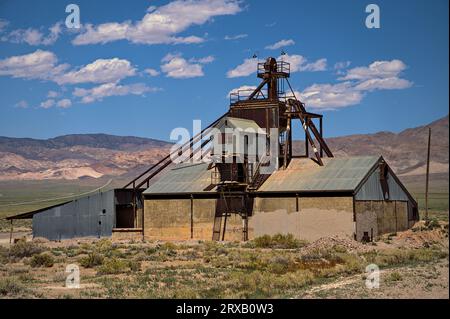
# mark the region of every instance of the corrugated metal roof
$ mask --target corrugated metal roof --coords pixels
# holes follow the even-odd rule
[[[380,157],[367,156],[367,157],[323,158],[324,166],[320,166],[310,159],[293,159],[287,169],[277,171],[271,175],[258,191],[261,192],[302,192],[325,191],[354,191],[359,184],[369,172],[372,167],[376,164]]]
[[[211,184],[211,170],[208,170],[208,163],[182,163],[184,164],[179,164],[174,168],[167,172],[166,174],[162,175],[160,179],[143,192],[145,194],[183,193],[208,193],[203,190]],[[215,192],[214,189],[208,192]]]

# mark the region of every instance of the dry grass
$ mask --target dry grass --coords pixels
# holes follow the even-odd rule
[[[432,267],[444,261],[448,271],[448,240],[443,232],[428,226],[410,233],[421,238],[427,238],[428,234],[433,234],[431,241],[418,247],[405,244],[398,248],[394,242],[403,238],[401,233],[392,237],[393,244],[362,245],[335,239],[325,239],[309,244],[300,242],[289,236],[268,236],[246,243],[193,242],[185,243],[157,243],[153,242],[141,243],[130,242],[114,243],[108,240],[102,240],[70,245],[66,243],[41,243],[19,242],[10,249],[0,248],[0,296],[6,298],[27,297],[50,298],[288,298],[309,295],[309,291],[325,283],[345,282],[349,278],[364,275],[366,266],[371,263],[377,263],[383,271],[395,270],[384,280],[391,285],[402,285],[408,276],[402,269],[415,269],[419,267]],[[78,264],[81,272],[81,289],[64,289],[66,275],[65,268],[68,264]],[[342,291],[335,288],[317,291],[315,297],[329,297],[332,291]],[[440,234],[440,242],[436,242],[436,234]],[[361,290],[358,296],[364,296],[365,291]]]

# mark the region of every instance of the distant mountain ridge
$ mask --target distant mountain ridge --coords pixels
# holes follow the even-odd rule
[[[0,137],[0,180],[76,179],[83,178],[97,178],[105,176],[119,177],[132,176],[167,155],[172,144],[167,142],[153,139],[129,136],[119,136],[103,134],[72,134],[44,140],[28,138],[20,138]],[[382,155],[399,175],[423,175],[425,171],[428,127],[432,128],[431,173],[448,174],[449,119],[448,115],[428,125],[407,129],[399,133],[383,132],[372,134],[362,134],[331,138],[327,138],[327,142],[336,157],[372,155]],[[294,146],[294,152],[301,152],[303,145],[302,141],[295,141]]]

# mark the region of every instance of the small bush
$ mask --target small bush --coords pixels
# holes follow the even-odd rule
[[[8,295],[13,296],[17,295],[26,291],[26,288],[15,278],[2,278],[4,279],[0,279],[0,296],[6,296]]]
[[[270,248],[289,249],[293,249],[303,247],[306,243],[302,241],[298,240],[291,234],[284,235],[282,234],[276,234],[272,236],[268,235],[265,235],[258,237],[253,240],[253,246],[257,248]]]
[[[54,264],[54,257],[48,253],[43,253],[34,255],[33,256],[30,261],[30,266],[35,268],[36,267],[52,267]]]
[[[81,258],[79,261],[81,266],[85,267],[86,268],[93,268],[93,267],[102,265],[104,261],[104,257],[100,254],[96,252],[91,252],[93,253],[90,253],[86,256]]]
[[[398,272],[394,271],[396,272],[392,272],[388,277],[387,280],[390,281],[401,281],[402,279],[402,275]]]
[[[105,260],[98,270],[98,274],[118,274],[123,273],[127,271],[129,267],[129,263],[127,261],[123,260],[113,257],[114,258],[109,258]]]
[[[10,248],[10,253],[9,253],[11,257],[19,258],[30,257],[36,254],[40,254],[43,250],[43,248],[32,242],[28,242],[24,240],[20,240]]]

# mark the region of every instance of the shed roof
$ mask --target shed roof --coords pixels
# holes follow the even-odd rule
[[[294,192],[298,193],[307,192],[326,192],[343,191],[354,192],[359,185],[370,172],[373,167],[380,159],[380,157],[372,156],[365,157],[329,158],[323,158],[324,166],[320,166],[309,158],[293,159],[286,170],[279,170],[273,173],[258,190],[257,193],[270,192]],[[181,194],[216,193],[215,188],[205,191],[205,190],[211,183],[211,172],[208,168],[208,163],[179,164],[165,174],[156,182],[147,189],[143,194],[151,195],[168,194]]]
[[[142,193],[145,194],[156,194],[175,193],[179,194],[204,193],[209,193],[207,192],[215,193],[214,188],[209,191],[204,191],[211,183],[211,172],[208,168],[209,163],[205,163],[185,163],[179,164],[165,174],[161,176],[162,177]]]
[[[358,186],[361,182],[369,173],[374,166],[380,159],[380,157],[374,156],[368,156],[364,157],[328,158],[322,159],[325,166],[320,166],[309,158],[293,159],[286,170],[279,170],[273,173],[260,188],[257,192],[316,192],[339,191],[355,191]]]

